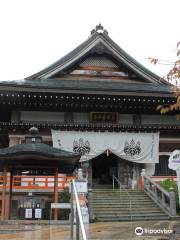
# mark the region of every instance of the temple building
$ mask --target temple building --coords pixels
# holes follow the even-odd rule
[[[162,116],[156,109],[158,105],[175,103],[174,93],[171,85],[144,67],[121,48],[109,36],[108,32],[100,24],[92,30],[89,38],[72,51],[53,64],[39,72],[22,80],[0,82],[0,145],[2,152],[7,147],[10,151],[15,147],[16,154],[12,158],[6,150],[7,157],[0,152],[0,164],[2,173],[6,157],[11,167],[4,170],[9,174],[13,169],[15,175],[27,178],[31,176],[54,176],[47,163],[48,159],[53,158],[53,167],[59,168],[59,173],[72,176],[76,166],[82,167],[84,176],[88,181],[88,188],[95,188],[112,186],[112,175],[116,176],[124,188],[131,189],[136,189],[138,185],[138,178],[142,169],[146,169],[148,176],[174,176],[175,172],[168,168],[168,159],[171,152],[178,147],[180,142],[179,135],[180,124],[174,113]],[[40,154],[30,153],[27,149],[27,154],[22,154],[21,150],[26,147],[28,130],[33,127],[37,128],[41,141]],[[12,205],[21,207],[23,201],[19,191],[17,195],[13,189]],[[64,158],[70,159],[70,166],[64,161],[60,151],[65,154]],[[17,169],[13,166],[17,161],[21,163]],[[40,163],[36,169],[36,158]],[[49,147],[44,155],[45,145]],[[48,151],[52,151],[52,155],[48,156]],[[31,137],[32,142],[37,139]],[[21,180],[17,185],[21,187]],[[61,156],[58,161],[59,153]]]

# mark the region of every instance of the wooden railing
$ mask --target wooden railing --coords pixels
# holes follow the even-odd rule
[[[54,187],[54,176],[13,176],[12,181],[12,189],[35,189],[44,190],[53,189]],[[69,187],[69,185],[72,179],[76,179],[75,178],[74,176],[70,176],[58,175],[58,189],[63,189],[67,187]],[[7,176],[6,181],[6,188],[9,189],[10,187],[10,176]],[[0,176],[0,189],[2,189],[4,180],[3,176]]]

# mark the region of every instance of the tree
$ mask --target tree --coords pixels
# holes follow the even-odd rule
[[[177,43],[176,50],[177,60],[174,62],[167,61],[156,59],[158,58],[149,58],[151,63],[155,65],[158,64],[165,64],[172,65],[172,67],[165,77],[163,79],[173,84],[173,86],[175,94],[176,102],[173,104],[168,104],[158,105],[157,107],[157,111],[160,111],[161,114],[165,114],[169,112],[175,111],[179,111],[180,109],[180,42]],[[179,119],[180,121],[180,115],[177,115],[177,119]]]

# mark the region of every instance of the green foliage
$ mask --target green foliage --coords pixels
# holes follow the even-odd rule
[[[70,201],[70,195],[68,187],[67,189],[65,189],[61,192],[59,193],[58,198],[58,202],[61,203],[69,203]]]
[[[161,187],[168,191],[170,191],[170,188],[173,188],[175,192],[176,200],[176,207],[178,211],[179,209],[179,202],[178,187],[176,181],[175,181],[172,179],[168,179],[161,181],[160,184]]]
[[[70,196],[69,189],[64,189],[63,191],[59,193],[58,198],[58,202],[61,203],[69,203],[70,201]],[[67,220],[69,219],[70,209],[59,209],[58,212],[58,219],[61,220]]]

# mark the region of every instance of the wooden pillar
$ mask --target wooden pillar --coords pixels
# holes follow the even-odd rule
[[[92,160],[89,161],[88,174],[88,188],[92,189],[90,188],[94,187],[92,186],[93,182],[92,175]]]
[[[5,219],[5,211],[6,211],[5,207],[6,203],[5,205],[6,199],[6,189],[7,175],[7,165],[4,165],[3,170],[3,181],[2,196],[2,202],[1,217],[1,218],[2,223]]]
[[[13,171],[11,171],[10,174],[10,178],[9,193],[9,197],[8,212],[8,220],[12,219],[11,218],[11,214],[12,204],[12,185],[13,175]]]
[[[54,184],[54,203],[58,203],[58,168],[55,169]],[[58,208],[55,208],[54,211],[54,220],[58,220]]]

